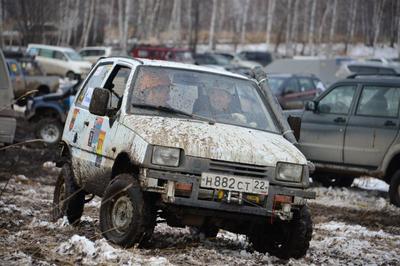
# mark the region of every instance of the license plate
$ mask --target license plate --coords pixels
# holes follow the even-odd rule
[[[262,194],[266,195],[268,192],[269,182],[266,180],[240,177],[236,176],[210,173],[202,173],[200,187],[210,188],[228,190],[233,191],[251,193]]]

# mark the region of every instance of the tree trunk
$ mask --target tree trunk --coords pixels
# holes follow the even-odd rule
[[[302,43],[302,49],[300,53],[302,55],[304,55],[306,45],[308,38],[308,32],[309,14],[310,0],[306,0],[305,6],[303,12],[303,26]]]
[[[351,43],[352,43],[354,36],[357,12],[358,4],[358,0],[354,0],[351,2],[350,11],[350,18],[347,24],[347,33],[345,43],[344,53],[347,55],[348,51],[348,44]]]
[[[377,44],[380,32],[380,27],[382,19],[383,9],[383,8],[385,4],[385,0],[375,0],[374,5],[374,13],[373,17],[374,33],[373,42],[372,44],[375,50],[376,44]]]
[[[151,12],[150,17],[150,28],[149,30],[151,37],[155,36],[154,32],[156,17],[158,13],[160,6],[160,4],[161,0],[156,0],[154,7],[153,12]],[[191,1],[193,0],[189,0]]]
[[[272,25],[275,9],[276,4],[276,0],[269,0],[268,3],[267,21],[266,38],[266,42],[267,46],[270,46],[271,42],[271,33]]]
[[[299,13],[300,0],[293,0],[295,1],[294,8],[293,23],[292,21],[291,36],[292,42],[294,42],[292,55],[296,55],[297,53],[297,47],[298,37]]]
[[[243,13],[241,29],[241,44],[243,44],[245,43],[246,27],[248,16],[248,11],[250,2],[249,0],[245,0],[245,4]],[[288,0],[290,1],[292,0]]]
[[[199,4],[200,4],[198,0],[192,2],[192,12],[194,20],[193,19],[194,27],[193,36],[190,37],[191,42],[190,44],[190,48],[192,52],[192,53],[196,53],[197,49],[198,38],[198,34],[200,25],[199,20],[200,11]]]
[[[125,11],[124,17],[123,32],[123,43],[122,47],[123,51],[127,51],[128,41],[129,38],[128,33],[129,20],[130,16],[131,6],[132,1],[130,0],[126,0]]]
[[[286,23],[285,42],[285,55],[288,56],[289,56],[290,51],[292,50],[291,37],[291,33],[292,15],[292,0],[287,0],[287,7],[286,14],[287,14],[286,19]]]
[[[123,16],[123,0],[118,0],[118,24],[119,34],[120,44],[120,48],[123,49],[124,43],[123,45],[124,37],[124,33]]]
[[[0,0],[0,49],[3,49],[4,45],[3,30],[3,0]]]
[[[96,0],[90,0],[89,14],[85,30],[83,33],[83,40],[81,44],[81,46],[85,47],[86,46],[88,45],[89,37],[90,32],[92,27],[94,15],[94,9],[96,2]]]
[[[215,40],[215,32],[216,22],[217,4],[217,0],[213,0],[212,11],[210,27],[209,32],[209,41],[208,45],[210,50],[215,50],[215,45],[216,47]]]
[[[330,30],[329,41],[328,56],[331,57],[332,57],[333,53],[333,46],[335,31],[337,16],[337,0],[334,0],[332,10],[332,16]]]
[[[312,0],[311,12],[309,28],[308,43],[310,51],[310,55],[313,56],[314,56],[315,52],[314,43],[314,39],[315,21],[315,17],[317,1],[316,0]]]
[[[397,5],[397,44],[398,54],[398,58],[400,58],[400,5],[398,2]]]
[[[331,6],[329,2],[327,2],[326,5],[321,21],[319,25],[318,34],[318,40],[319,50],[321,49],[322,45],[322,35],[324,28],[325,24],[326,26],[326,21],[327,17],[330,12],[331,8]]]
[[[114,20],[114,12],[115,0],[109,0],[109,9],[107,13],[107,33],[110,34],[111,34],[112,29]]]

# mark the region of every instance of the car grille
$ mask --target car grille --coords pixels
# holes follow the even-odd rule
[[[251,177],[264,178],[272,175],[273,169],[269,167],[263,166],[259,166],[250,164],[238,163],[224,161],[214,160],[210,160],[209,171],[212,172],[228,174],[239,176],[247,176]]]

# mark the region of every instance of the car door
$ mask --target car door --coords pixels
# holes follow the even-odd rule
[[[283,108],[286,109],[301,109],[303,105],[301,98],[301,94],[300,87],[298,81],[296,77],[292,77],[283,85],[282,98],[282,103],[284,104]]]
[[[79,136],[80,140],[77,140],[79,152],[79,161],[80,167],[79,173],[83,186],[86,190],[99,195],[103,192],[108,179],[111,174],[112,165],[116,155],[114,146],[112,142],[120,126],[119,119],[119,111],[125,90],[132,75],[132,69],[129,65],[119,64],[109,65],[105,64],[99,66],[93,74],[93,78],[102,77],[98,82],[91,83],[88,88],[79,95],[77,101],[77,106],[81,106],[73,112],[79,112],[80,120],[74,123],[82,123]],[[91,114],[88,109],[93,91],[96,86],[100,83],[102,87],[113,91],[110,98],[109,107],[111,110],[107,116],[99,116]]]
[[[58,74],[62,76],[65,76],[70,69],[68,68],[69,64],[68,59],[64,53],[60,51],[54,51],[53,56],[53,61],[54,67],[55,67]]]
[[[38,50],[38,54],[36,58],[40,64],[47,74],[52,74],[59,75],[61,74],[57,71],[57,67],[54,63],[53,55],[54,51],[50,49],[41,48],[39,49]]]
[[[400,86],[386,86],[366,85],[362,88],[355,113],[350,117],[345,136],[344,149],[344,162],[348,164],[375,167],[379,166],[386,152],[397,135],[399,127],[399,121],[398,117],[400,97]]]
[[[338,84],[321,96],[316,103],[316,111],[305,111],[302,117],[301,129],[299,143],[301,150],[308,159],[319,162],[343,163],[343,151],[344,135],[347,122],[351,107],[354,101],[354,97],[356,90],[356,85]]]

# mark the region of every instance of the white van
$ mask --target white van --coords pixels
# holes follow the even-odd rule
[[[84,78],[88,74],[91,68],[91,63],[83,60],[83,59],[74,49],[66,47],[62,47],[46,45],[34,44],[29,44],[27,50],[28,54],[36,56],[36,59],[41,65],[47,74],[52,74],[61,76],[65,76],[71,79],[75,79],[76,74],[80,75]]]

